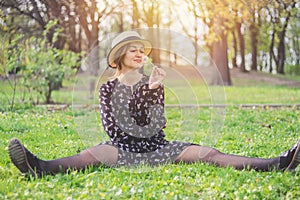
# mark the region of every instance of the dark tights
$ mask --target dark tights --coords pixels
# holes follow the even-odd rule
[[[112,166],[116,165],[118,156],[118,149],[110,145],[100,144],[102,145],[97,145],[93,147],[89,148],[74,156],[67,157],[54,160],[45,161],[41,160],[39,162],[43,172],[54,174],[58,173],[59,172],[65,172],[69,169],[73,169],[80,170],[85,169],[90,166],[100,166],[98,165]]]
[[[254,158],[234,155],[229,154],[225,154],[213,148],[204,146],[195,145],[191,145],[184,150],[177,158],[175,162],[183,162],[187,163],[204,162],[217,165],[223,167],[233,167],[240,170],[248,168],[249,169],[253,169],[261,171],[267,171],[279,168],[280,161],[280,157],[269,159]]]
[[[245,169],[253,169],[261,171],[268,171],[285,167],[286,166],[280,166],[280,157],[269,159],[253,158],[222,153],[215,149],[210,147],[196,145],[192,145],[183,150],[182,153],[175,159],[175,163],[183,162],[187,163],[204,162],[217,165],[223,167],[233,167],[240,170]],[[79,154],[74,156],[67,157],[54,160],[45,161],[41,160],[39,161],[42,171],[48,173],[55,174],[59,172],[65,172],[69,169],[75,169],[79,170],[84,169],[91,165],[98,166],[102,164],[104,165],[113,167],[117,164],[118,154],[118,149],[110,145],[105,145],[101,144],[87,149],[83,151]]]

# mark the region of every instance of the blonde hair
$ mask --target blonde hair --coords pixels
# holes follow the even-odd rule
[[[114,63],[116,63],[116,70],[115,74],[111,77],[110,76],[110,80],[114,80],[115,79],[121,74],[122,65],[127,49],[128,51],[129,44],[127,44],[123,46],[115,53],[114,58]]]

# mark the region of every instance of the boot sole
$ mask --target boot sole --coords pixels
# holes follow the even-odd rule
[[[22,173],[27,174],[25,173],[30,173],[33,177],[37,177],[37,175],[34,170],[30,165],[27,158],[26,152],[23,145],[21,143],[18,139],[14,138],[15,139],[10,140],[8,147],[9,154],[10,158],[13,163]]]
[[[297,167],[300,162],[300,141],[299,139],[297,143],[297,147],[296,149],[293,157],[290,163],[286,169],[287,170],[289,171],[293,170]]]

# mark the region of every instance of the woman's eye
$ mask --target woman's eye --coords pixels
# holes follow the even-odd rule
[[[130,49],[129,52],[134,53],[140,52],[139,53],[143,54],[146,52],[142,49]]]

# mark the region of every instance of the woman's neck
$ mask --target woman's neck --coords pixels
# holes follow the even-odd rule
[[[122,83],[126,85],[130,86],[134,85],[140,81],[143,75],[139,72],[139,69],[135,69],[137,70],[122,70],[119,76],[118,75],[118,80]]]

